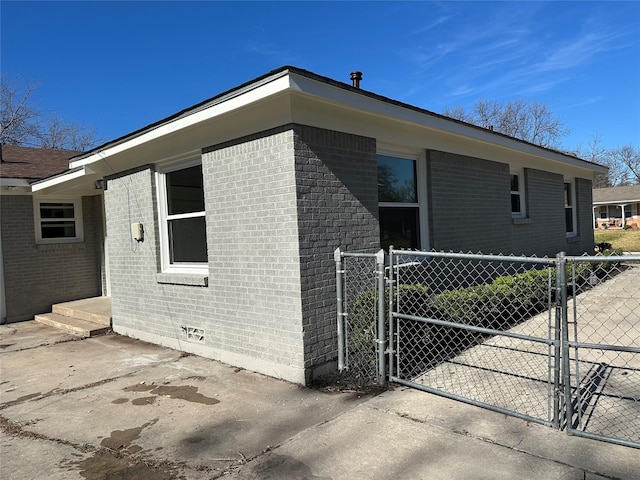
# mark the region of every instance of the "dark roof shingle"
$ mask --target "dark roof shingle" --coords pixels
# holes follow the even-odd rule
[[[65,171],[69,169],[69,159],[81,153],[73,150],[66,150],[48,149],[27,147],[8,145],[0,145],[0,177],[7,178],[17,178],[31,180],[39,180]]]

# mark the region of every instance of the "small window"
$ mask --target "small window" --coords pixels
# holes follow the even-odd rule
[[[607,219],[608,217],[608,213],[607,206],[602,206],[600,207],[600,211],[599,218],[602,219]]]
[[[522,175],[518,173],[511,173],[511,185],[510,189],[511,199],[511,211],[513,217],[524,217],[526,214],[525,210],[524,193],[523,182]]]
[[[381,245],[384,250],[392,245],[396,248],[416,249],[420,245],[418,189],[417,183],[416,160],[382,155],[378,155],[377,159],[378,169],[378,192]]]
[[[52,199],[36,199],[34,202],[34,214],[36,225],[36,239],[37,243],[45,244],[50,243],[66,243],[81,242],[84,240],[82,219],[81,202],[79,199],[72,200]]]
[[[161,236],[163,270],[178,271],[187,271],[200,270],[207,267],[206,219],[205,215],[202,164],[178,167],[158,173],[160,215],[161,219]]]
[[[567,236],[572,236],[576,235],[576,229],[575,204],[575,194],[572,182],[565,182],[564,185],[564,193],[565,215],[565,222],[566,232]]]

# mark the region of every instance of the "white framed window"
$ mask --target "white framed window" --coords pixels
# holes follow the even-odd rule
[[[525,188],[524,187],[524,175],[520,172],[511,172],[510,190],[511,204],[511,209],[512,217],[517,218],[522,218],[526,216]]]
[[[202,167],[200,159],[190,161],[159,168],[156,173],[157,183],[160,232],[161,258],[162,271],[181,273],[201,273],[207,270],[208,261],[207,254],[206,229]]]
[[[401,153],[390,151],[380,151],[377,156],[378,178],[378,199],[381,247],[386,250],[391,244],[394,248],[415,249],[427,249],[426,196],[426,181],[426,163],[423,155]]]
[[[566,236],[573,236],[577,235],[577,230],[575,210],[575,203],[576,205],[574,183],[573,180],[564,182],[564,195],[565,217]]]
[[[84,237],[82,214],[81,199],[36,198],[34,198],[34,211],[36,242],[40,244],[69,243],[84,242]]]

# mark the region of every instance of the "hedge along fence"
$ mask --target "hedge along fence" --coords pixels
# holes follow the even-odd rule
[[[506,330],[550,308],[555,300],[556,268],[528,270],[517,274],[497,277],[488,283],[431,294],[428,286],[421,284],[400,284],[395,291],[395,308],[397,313],[498,330]],[[395,333],[405,347],[414,350],[409,354],[420,368],[439,363],[481,341],[484,335],[457,328],[440,326],[426,323],[400,320]],[[359,293],[348,306],[350,330],[350,348],[363,352],[375,352],[377,335],[377,294],[373,289]],[[577,294],[608,277],[616,265],[612,262],[578,263],[574,269],[567,267],[567,280],[574,280],[575,287],[569,285],[568,294]],[[604,255],[619,255],[617,251],[606,251]],[[371,362],[375,362],[375,355],[371,355]],[[385,291],[385,299],[388,295],[388,287]]]

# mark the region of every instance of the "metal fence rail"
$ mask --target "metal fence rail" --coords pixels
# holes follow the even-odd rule
[[[640,448],[640,256],[610,256],[541,258],[395,250],[391,248],[386,269],[383,254],[356,254],[336,251],[338,298],[339,369],[350,373],[351,382],[363,384],[395,382],[557,428],[566,428],[568,433]]]
[[[565,382],[567,401],[567,429],[569,433],[640,448],[640,263],[640,256],[627,258],[599,257],[567,257],[568,289],[570,296],[567,302],[565,323],[567,335],[564,340]]]
[[[390,255],[393,300],[390,304],[390,336],[393,340],[393,365],[389,380],[551,426],[558,424],[558,393],[553,387],[560,377],[559,340],[559,327],[552,308],[553,259],[424,252],[392,251]]]

